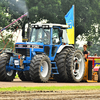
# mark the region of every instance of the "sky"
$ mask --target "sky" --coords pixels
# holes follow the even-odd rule
[[[84,40],[82,40],[78,39],[79,38],[81,38],[80,34],[78,37],[76,40],[76,44],[80,45],[79,46],[79,47],[83,47],[84,44],[86,44],[88,43]]]

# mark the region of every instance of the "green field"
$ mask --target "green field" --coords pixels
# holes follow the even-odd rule
[[[60,91],[63,90],[61,91],[70,90],[100,90],[100,86],[52,86],[48,87],[50,86],[46,87],[48,86],[44,86],[42,87],[12,87],[4,88],[0,88],[0,91],[47,91],[45,90],[50,91]]]

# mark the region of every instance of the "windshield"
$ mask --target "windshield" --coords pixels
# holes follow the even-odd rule
[[[30,40],[32,42],[40,42],[46,44],[50,44],[50,29],[45,29],[41,28],[37,29],[36,28],[32,28]]]

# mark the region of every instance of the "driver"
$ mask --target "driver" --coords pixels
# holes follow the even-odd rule
[[[43,42],[45,44],[49,44],[50,42],[50,32],[48,31],[43,30],[43,31],[42,33],[40,29],[38,32],[37,40],[36,38],[37,42]],[[44,32],[44,33],[43,34],[43,32]]]

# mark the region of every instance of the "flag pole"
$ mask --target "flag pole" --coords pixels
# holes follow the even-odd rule
[[[75,5],[73,5],[74,7],[74,48],[75,46]]]
[[[2,29],[0,31],[1,32],[16,22],[25,16],[28,16],[28,12],[26,13],[11,23]]]

